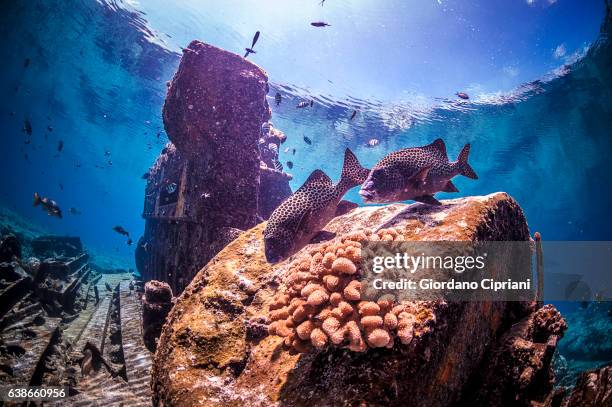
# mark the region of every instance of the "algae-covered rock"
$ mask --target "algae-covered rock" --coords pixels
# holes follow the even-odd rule
[[[265,224],[261,224],[241,234],[201,270],[177,301],[164,326],[156,354],[152,381],[156,402],[167,405],[308,405],[410,405],[431,406],[450,405],[460,400],[463,390],[482,366],[491,347],[513,324],[533,312],[533,303],[505,302],[432,302],[425,305],[429,317],[427,326],[409,346],[398,341],[390,348],[367,348],[359,352],[330,346],[301,353],[289,349],[283,344],[284,338],[266,333],[272,305],[289,272],[290,264],[327,243],[311,244],[291,258],[272,266],[265,261],[262,234]],[[529,240],[529,231],[522,211],[516,202],[504,192],[485,196],[449,200],[439,207],[400,204],[357,208],[331,221],[325,229],[336,233],[338,237],[367,229],[376,230],[393,228],[402,232],[404,240],[523,241]],[[378,333],[371,338],[373,346],[389,342]]]

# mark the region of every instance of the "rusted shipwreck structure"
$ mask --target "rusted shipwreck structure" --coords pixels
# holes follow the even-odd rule
[[[136,264],[144,280],[158,280],[167,282],[175,293],[180,293],[198,271],[219,251],[242,231],[250,228],[269,216],[273,209],[291,193],[288,182],[291,177],[274,165],[278,152],[278,144],[284,140],[283,133],[266,126],[271,115],[266,98],[268,91],[267,75],[262,69],[237,55],[194,40],[185,50],[178,70],[168,87],[168,92],[163,111],[164,125],[170,140],[148,173],[143,215],[146,221],[145,232],[137,245]],[[262,154],[262,147],[269,147],[277,154]]]
[[[0,383],[5,385],[60,386],[70,388],[67,398],[54,404],[78,405],[98,405],[102,403],[126,403],[137,406],[151,405],[150,377],[151,354],[144,344],[141,319],[142,307],[141,294],[130,272],[101,273],[90,263],[78,237],[45,236],[39,237],[23,245],[15,235],[0,236]]]

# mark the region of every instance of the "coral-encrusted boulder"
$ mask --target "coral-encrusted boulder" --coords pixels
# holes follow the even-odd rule
[[[355,350],[325,345],[298,352],[284,344],[286,338],[269,333],[271,307],[285,285],[291,265],[324,243],[310,245],[288,260],[273,266],[265,261],[262,236],[264,223],[240,235],[202,269],[178,299],[163,328],[154,363],[152,385],[157,403],[176,406],[205,405],[329,405],[404,405],[437,406],[451,405],[462,399],[462,390],[473,385],[477,370],[483,369],[494,344],[517,322],[533,312],[535,303],[503,302],[467,302],[445,303],[433,302],[404,310],[427,316],[426,329],[419,330],[412,341],[397,340],[390,348],[376,348],[389,343],[385,335],[372,335],[366,347]],[[393,228],[400,231],[406,240],[495,240],[524,241],[529,239],[529,231],[522,211],[516,202],[503,192],[490,195],[445,201],[442,207],[429,207],[421,204],[358,208],[332,220],[326,229],[341,236],[367,229],[375,230]],[[349,264],[333,266],[349,272]],[[378,323],[371,317],[367,324]]]

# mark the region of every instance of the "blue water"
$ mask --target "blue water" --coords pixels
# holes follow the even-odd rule
[[[174,29],[186,37],[193,22],[199,39],[239,51],[244,37],[243,33],[220,34],[219,26],[207,33],[202,11],[159,23],[158,31],[152,29],[146,15],[124,2],[74,0],[57,2],[34,0],[26,2],[2,2],[0,17],[0,93],[0,130],[3,154],[0,163],[0,204],[48,232],[79,235],[87,246],[116,259],[118,265],[133,267],[133,249],[111,227],[121,224],[137,238],[143,231],[142,209],[145,182],[141,178],[168,140],[162,126],[161,111],[167,82],[179,64],[180,52],[173,38],[162,31]],[[601,11],[596,22],[575,28],[584,35],[594,34],[586,48],[567,63],[541,70],[542,65],[529,66],[518,79],[501,78],[503,92],[479,92],[467,103],[459,104],[451,93],[460,78],[439,78],[429,94],[418,76],[403,84],[414,83],[419,92],[390,97],[394,76],[385,81],[386,70],[373,71],[371,83],[365,83],[363,69],[356,74],[348,72],[351,64],[343,65],[332,81],[320,73],[309,76],[301,69],[291,70],[290,48],[278,46],[276,52],[284,53],[285,70],[270,66],[272,122],[289,136],[281,151],[281,161],[294,161],[292,188],[297,189],[314,168],[321,168],[334,179],[339,178],[342,151],[349,146],[366,166],[372,165],[386,153],[403,147],[427,144],[441,136],[452,159],[466,142],[472,144],[470,161],[480,178],[476,181],[459,177],[456,181],[460,194],[441,194],[442,198],[506,191],[520,203],[526,214],[531,232],[538,231],[548,240],[612,240],[611,120],[612,116],[612,55],[608,39],[609,25],[598,35],[598,25],[604,18],[602,3],[587,6]],[[58,201],[65,214],[63,219],[51,218],[30,203],[35,190]],[[341,3],[353,13],[368,13],[369,23],[381,15]],[[314,108],[298,110],[294,106],[303,99],[314,99]],[[282,32],[283,26],[273,15],[265,24]],[[283,104],[276,108],[272,99],[277,90],[284,94]],[[32,123],[33,133],[29,138],[22,130],[26,118]],[[364,146],[371,137],[381,141],[375,149]],[[361,204],[356,189],[346,197]],[[347,77],[352,78],[336,88],[330,84]],[[82,211],[81,215],[68,214],[70,206]],[[304,135],[314,140],[310,147],[302,141]],[[336,39],[338,45],[348,46],[347,38]],[[348,119],[355,108],[359,112],[352,122]],[[324,12],[312,7],[312,18]],[[342,13],[331,11],[325,17],[338,17]],[[266,57],[256,61],[266,68]],[[295,156],[282,150],[296,148]],[[64,149],[58,153],[59,140],[63,141]],[[496,81],[490,71],[487,83]],[[151,17],[159,21],[162,10]],[[325,56],[315,64],[325,66]],[[371,96],[380,88],[381,97]],[[381,88],[375,83],[391,83]]]

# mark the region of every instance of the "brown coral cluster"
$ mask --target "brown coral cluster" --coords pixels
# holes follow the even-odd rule
[[[311,348],[322,349],[328,346],[344,347],[361,353],[369,348],[392,348],[397,341],[405,345],[410,344],[415,336],[420,336],[429,329],[427,325],[434,317],[424,304],[409,302],[398,303],[393,296],[388,294],[374,301],[363,300],[360,266],[362,259],[362,241],[381,241],[398,242],[403,241],[403,236],[397,229],[384,229],[374,233],[367,230],[346,235],[319,247],[291,264],[284,287],[270,305],[269,318],[271,322],[268,329],[269,334],[284,337],[284,344],[299,352],[308,352]]]
[[[551,335],[556,335],[562,337],[567,329],[567,324],[561,315],[552,304],[547,304],[535,312],[533,316],[533,322],[532,335],[534,339],[543,341],[543,338],[547,338]]]

